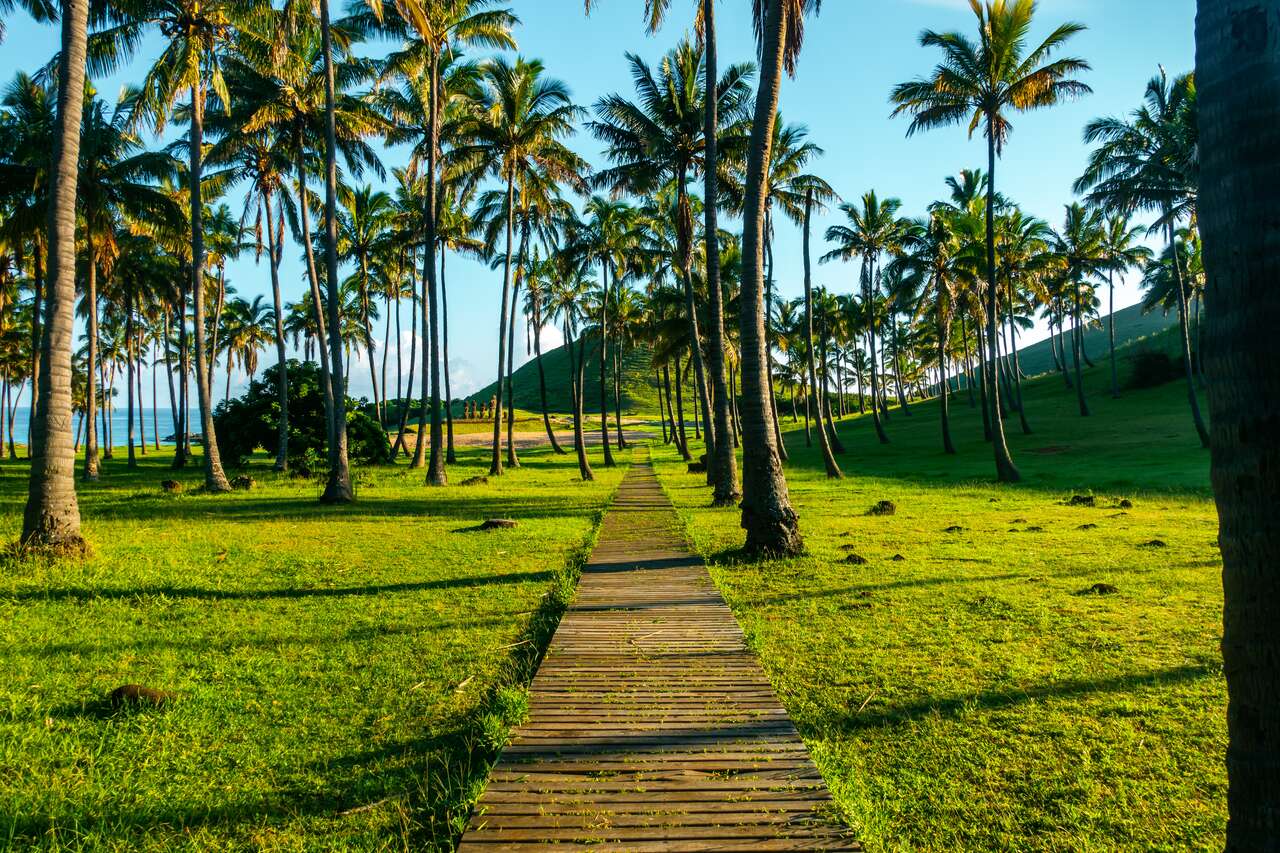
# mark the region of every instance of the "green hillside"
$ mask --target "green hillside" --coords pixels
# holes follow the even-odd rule
[[[1176,324],[1177,318],[1175,314],[1165,315],[1157,311],[1144,314],[1139,304],[1117,311],[1115,315],[1116,341],[1117,348],[1158,333]],[[1035,376],[1052,371],[1055,367],[1049,339],[1019,348],[1019,362],[1024,375]],[[1084,335],[1086,352],[1095,363],[1107,357],[1108,339],[1107,317],[1103,316],[1101,325],[1087,328]]]

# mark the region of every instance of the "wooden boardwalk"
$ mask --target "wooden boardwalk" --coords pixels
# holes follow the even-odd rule
[[[601,538],[531,687],[529,720],[518,728],[494,769],[459,848],[466,853],[559,849],[584,846],[613,851],[861,850],[831,818],[830,794],[702,562],[686,550],[675,513],[647,461],[632,466],[604,523]]]

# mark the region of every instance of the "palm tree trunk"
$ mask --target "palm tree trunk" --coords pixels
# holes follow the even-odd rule
[[[405,437],[407,422],[411,406],[411,397],[415,379],[416,367],[418,359],[418,308],[420,299],[416,277],[416,258],[411,254],[409,266],[410,272],[410,282],[413,293],[411,301],[411,339],[409,351],[411,356],[409,373],[406,386],[407,396],[402,407],[398,427],[397,447],[404,452],[405,456],[410,456]],[[393,447],[393,457],[397,451]]]
[[[993,449],[997,478],[1001,482],[1018,482],[1021,478],[1008,451],[1001,417],[999,387],[996,377],[998,367],[997,344],[998,327],[997,318],[998,294],[995,249],[995,232],[994,213],[996,189],[995,184],[995,167],[996,141],[992,117],[988,114],[988,189],[986,205],[986,237],[988,285],[987,292],[987,333],[990,356],[989,377],[990,418],[992,431]]]
[[[772,414],[767,397],[768,369],[764,322],[762,253],[764,208],[767,194],[766,175],[770,161],[787,27],[782,0],[769,0],[762,34],[761,73],[748,152],[743,241],[743,275],[740,298],[740,334],[743,383],[743,471],[742,526],[746,532],[745,551],[750,554],[795,555],[804,549],[797,516],[792,508],[771,422]]]
[[[391,403],[387,378],[387,367],[390,349],[390,334],[393,314],[392,295],[388,293],[383,296],[386,313],[384,320],[384,336],[380,372],[380,381],[383,395],[381,407],[377,413],[379,424],[385,432],[389,418],[388,408]],[[398,298],[395,303],[398,307]]]
[[[626,449],[627,445],[622,427],[621,414],[621,380],[622,354],[624,346],[624,339],[619,329],[619,337],[618,344],[614,349],[612,356],[613,374],[613,396],[614,406],[616,443],[620,450]]]
[[[1083,343],[1081,332],[1081,310],[1080,287],[1079,280],[1073,282],[1074,306],[1074,333],[1076,340],[1076,345],[1073,349],[1075,379],[1079,412],[1082,417],[1088,417],[1090,413],[1084,391],[1081,360],[1081,351]]]
[[[1274,0],[1217,0],[1200,3],[1196,26],[1200,143],[1200,197],[1198,209],[1204,244],[1206,345],[1204,351],[1212,429],[1212,479],[1218,508],[1224,596],[1222,650],[1227,687],[1227,807],[1226,850],[1278,853],[1277,793],[1280,789],[1280,637],[1274,627],[1280,596],[1280,528],[1275,522],[1280,499],[1280,421],[1277,417],[1276,323],[1280,321],[1280,248],[1274,212],[1280,185],[1280,52],[1280,5]]]
[[[607,367],[608,321],[608,309],[610,294],[610,285],[609,280],[610,266],[608,260],[604,258],[601,262],[602,272],[602,287],[601,318],[599,330],[599,378],[601,421],[601,437],[605,467],[615,467],[615,462],[611,453],[608,425]]]
[[[507,365],[505,380],[506,420],[506,449],[507,463],[510,468],[519,468],[520,464],[514,443],[514,384],[513,380],[516,321],[520,314],[518,304],[524,269],[524,258],[527,245],[528,226],[526,222],[522,229],[521,247],[517,261],[517,269],[513,284],[508,322]],[[503,386],[499,385],[499,409],[502,409]]]
[[[938,347],[941,426],[944,452],[949,455],[955,455],[957,451],[953,442],[950,429],[949,408],[949,390],[947,364],[947,343],[950,339],[951,319],[946,313],[940,297],[937,309],[939,318],[938,329],[939,340]],[[943,286],[939,283],[939,289]]]
[[[135,413],[134,374],[135,362],[133,356],[134,330],[133,303],[133,290],[130,284],[125,285],[125,342],[124,355],[126,363],[127,397],[127,468],[137,468],[134,414]]]
[[[548,439],[554,453],[562,455],[567,453],[559,444],[550,423],[547,399],[545,373],[540,342],[542,321],[540,314],[540,301],[539,294],[534,293],[533,310],[533,338],[535,358],[538,373],[541,410]]]
[[[585,481],[593,481],[594,477],[586,452],[583,420],[584,408],[584,385],[585,351],[580,348],[577,359],[574,354],[574,342],[570,332],[569,321],[566,317],[564,325],[565,346],[570,360],[571,384],[574,430],[574,447],[581,478]]]
[[[274,327],[277,358],[276,382],[279,411],[277,423],[277,449],[274,470],[281,473],[287,470],[289,426],[287,356],[284,327],[283,306],[279,277],[279,264],[282,258],[283,246],[283,210],[277,223],[273,223],[273,218],[270,195],[266,195],[264,201],[267,224],[269,261],[272,289]]]
[[[430,376],[429,371],[430,345],[430,325],[429,320],[430,310],[428,289],[430,264],[429,253],[424,251],[422,265],[420,302],[423,307],[419,322],[420,342],[418,346],[418,355],[423,364],[423,369],[420,382],[420,397],[418,417],[419,422],[415,434],[415,444],[411,468],[418,469],[425,467],[427,463],[427,444],[429,437]]]
[[[864,300],[867,307],[867,324],[869,363],[869,381],[871,396],[870,405],[875,429],[879,442],[884,446],[891,442],[882,422],[882,410],[877,372],[877,357],[875,327],[875,296],[873,288],[874,261],[864,257],[863,269]]]
[[[143,363],[142,352],[144,348],[144,342],[143,331],[138,329],[134,350],[135,356],[135,380],[136,384],[138,424],[140,436],[140,453],[144,457],[148,454],[145,420],[145,403],[143,391]]]
[[[1189,402],[1195,427],[1203,448],[1210,448],[1210,436],[1202,417],[1195,385],[1187,310],[1187,299],[1186,286],[1181,266],[1172,220],[1170,217],[1166,227],[1166,235],[1171,248],[1175,281],[1178,291],[1178,312],[1180,327],[1184,367]]]
[[[430,374],[430,449],[427,478],[428,485],[442,486],[447,483],[441,416],[441,391],[439,317],[437,282],[435,267],[437,244],[437,166],[439,142],[440,97],[439,46],[433,43],[431,47],[430,123],[428,156],[426,230],[425,246],[429,275],[426,284],[428,297],[426,309],[429,315],[429,358],[428,367]]]
[[[819,398],[819,388],[815,360],[815,347],[813,321],[813,303],[811,277],[811,255],[810,250],[811,218],[813,203],[813,192],[811,188],[806,194],[806,199],[802,234],[803,244],[802,248],[803,256],[805,315],[805,348],[807,355],[807,367],[809,382],[809,399]],[[843,475],[834,457],[831,444],[826,431],[819,423],[818,436],[827,478],[842,479]],[[806,440],[809,441],[809,427],[808,404],[806,401]]]
[[[319,356],[322,389],[325,411],[327,444],[332,444],[335,430],[334,384],[331,378],[332,370],[330,363],[322,294],[319,285],[319,277],[310,230],[304,152],[301,145],[297,152],[298,207],[314,317],[316,324],[317,349]]]
[[[200,84],[191,86],[190,170],[191,263],[195,362],[198,401],[204,450],[205,489],[214,493],[230,491],[230,486],[222,469],[212,417],[211,391],[205,339],[204,268],[203,202],[201,196],[204,94]]]
[[[327,484],[321,500],[326,503],[348,503],[355,499],[348,461],[346,414],[346,391],[343,369],[343,350],[341,328],[341,289],[338,275],[336,194],[337,189],[335,91],[332,38],[330,28],[329,0],[319,0],[323,60],[325,75],[325,148],[324,155],[326,174],[324,217],[328,328],[332,331],[329,341],[331,369],[330,376],[333,398],[333,433],[329,446],[329,471]]]
[[[679,353],[678,349],[674,355],[675,365],[675,393],[676,415],[675,422],[678,438],[678,444],[682,458],[686,462],[692,461],[692,456],[688,446],[688,441],[684,417],[682,393],[683,384]]]
[[[773,351],[776,339],[772,324],[774,272],[774,258],[772,242],[772,216],[770,203],[766,200],[765,228],[766,290],[765,298],[766,312],[765,318],[766,340],[768,347],[769,390],[776,444],[781,459],[785,464],[790,458],[780,430],[780,422],[775,391],[775,376]]]
[[[704,219],[705,275],[708,292],[708,356],[715,424],[708,431],[708,436],[717,439],[708,441],[708,472],[713,488],[712,506],[732,506],[741,496],[737,483],[736,456],[726,437],[730,434],[730,404],[726,380],[723,292],[721,287],[717,199],[718,195],[718,58],[714,0],[701,0],[704,53],[705,92],[703,137],[704,141]],[[781,439],[775,439],[777,447]]]
[[[503,386],[503,373],[506,361],[506,353],[508,310],[510,295],[513,227],[514,223],[514,180],[508,177],[506,191],[506,243],[502,295],[500,307],[498,366],[496,383],[497,403],[494,407],[493,418],[492,448],[490,475],[501,475],[503,471],[501,456],[501,425],[502,419],[501,394]]]
[[[151,363],[152,391],[152,409],[153,442],[154,448],[158,453],[161,448],[161,438],[158,426],[158,415],[159,401],[157,391],[157,360],[152,356]],[[169,378],[172,403],[172,377],[170,372]],[[167,320],[165,325],[167,342]],[[166,370],[168,370],[168,362],[166,357]]]
[[[449,357],[449,335],[445,260],[447,252],[442,245],[440,253],[440,276],[439,281],[441,308],[440,317],[442,329],[441,341],[443,362],[443,378],[445,393],[446,435],[446,464],[457,464],[457,459],[455,449]]]
[[[97,423],[98,393],[100,387],[98,346],[99,338],[97,295],[97,257],[92,229],[86,228],[86,276],[85,301],[88,317],[87,332],[86,415],[88,426],[82,479],[90,482],[97,481],[99,476],[98,427]]]
[[[84,543],[79,526],[79,507],[76,497],[76,455],[72,442],[72,353],[76,327],[76,194],[79,160],[79,140],[84,94],[84,63],[88,26],[88,0],[64,0],[61,6],[61,61],[58,68],[58,126],[51,158],[49,221],[49,288],[45,301],[45,333],[40,346],[40,383],[31,432],[31,472],[22,524],[22,547],[65,553],[83,552]]]

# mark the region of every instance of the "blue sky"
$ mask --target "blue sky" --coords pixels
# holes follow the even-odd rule
[[[887,95],[894,84],[925,73],[937,62],[935,53],[918,46],[921,29],[971,31],[975,20],[966,0],[826,0],[821,16],[810,22],[797,78],[784,83],[780,108],[786,122],[806,124],[826,155],[813,166],[849,201],[869,190],[902,199],[904,214],[915,216],[944,192],[944,179],[964,168],[985,167],[985,146],[980,138],[968,141],[964,127],[945,129],[906,139],[907,119],[891,119]],[[1089,61],[1094,69],[1082,78],[1094,88],[1094,95],[1044,112],[1018,116],[1004,157],[997,167],[997,189],[1056,226],[1087,155],[1080,129],[1094,116],[1125,113],[1138,103],[1145,83],[1162,63],[1174,74],[1192,69],[1195,0],[1040,0],[1035,37],[1070,19],[1090,28],[1072,41],[1068,51]],[[582,14],[582,0],[510,0],[522,23],[516,33],[521,54],[543,59],[550,75],[566,81],[577,103],[590,107],[603,94],[632,92],[624,52],[655,60],[686,32],[696,0],[674,0],[666,28],[653,37],[643,33],[640,0],[602,0],[589,19]],[[495,327],[501,277],[478,264],[450,258],[449,287],[453,393],[462,394],[491,381],[496,364]],[[0,57],[0,83],[44,63],[57,46],[57,32],[15,12]],[[747,0],[721,0],[718,6],[721,65],[755,58]],[[779,222],[775,252],[780,294],[800,293],[800,236],[788,223]],[[268,273],[250,260],[234,263],[228,277],[241,296],[269,293]],[[124,81],[139,80],[158,43],[154,38],[133,65],[98,83],[103,96],[110,97]],[[815,282],[842,292],[852,290],[852,267],[816,266]],[[297,252],[288,252],[282,272],[287,299],[298,299],[305,287]],[[570,143],[597,166],[602,164],[598,146],[584,133]],[[367,365],[352,369],[352,394],[368,394]],[[1131,283],[1119,288],[1117,307],[1138,301],[1138,289]],[[832,210],[814,223],[818,235],[840,215]],[[396,156],[388,155],[387,166],[399,164]],[[559,340],[550,328],[546,340]]]

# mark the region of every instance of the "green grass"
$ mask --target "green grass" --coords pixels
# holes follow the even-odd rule
[[[1132,347],[1143,339],[1161,335],[1172,327],[1177,327],[1177,313],[1165,314],[1159,311],[1143,313],[1141,304],[1118,310],[1115,315],[1116,341],[1117,348]],[[1026,375],[1034,376],[1053,371],[1056,367],[1050,341],[1046,339],[1019,349],[1020,366]],[[1108,353],[1108,317],[1104,314],[1097,325],[1087,326],[1084,333],[1085,351],[1096,364],[1100,364],[1106,360]],[[1070,341],[1067,340],[1067,358],[1071,358]]]
[[[94,555],[83,563],[5,559],[0,577],[0,848],[55,850],[370,850],[449,849],[481,786],[489,761],[524,707],[523,692],[622,470],[597,468],[595,484],[580,483],[573,460],[523,452],[523,467],[486,485],[429,490],[407,466],[357,471],[359,503],[335,509],[318,505],[319,483],[275,476],[259,463],[255,490],[216,497],[190,492],[201,482],[198,467],[180,473],[189,493],[166,497],[157,484],[171,475],[167,456],[149,456],[137,472],[127,471],[121,458],[105,464],[101,483],[81,489],[81,505]],[[26,482],[25,463],[0,463],[0,536],[12,541],[18,533]],[[130,681],[173,691],[178,699],[167,709],[113,713],[103,700],[109,690]],[[453,484],[483,471],[484,451],[472,451],[449,473]],[[518,519],[516,530],[480,532],[467,529],[494,515]]]
[[[894,409],[888,428],[894,444],[882,448],[864,418],[842,423],[844,482],[826,480],[816,450],[805,448],[803,432],[790,431],[788,478],[809,553],[798,560],[739,563],[734,550],[742,542],[737,511],[711,509],[701,475],[689,475],[669,448],[658,454],[660,476],[686,521],[690,541],[713,562],[712,571],[810,748],[847,820],[872,851],[966,850],[1221,850],[1225,827],[1225,688],[1220,664],[1221,571],[1206,452],[1199,450],[1180,382],[1110,400],[1102,370],[1085,375],[1095,415],[1082,420],[1058,376],[1028,385],[1027,408],[1036,434],[1022,437],[1015,418],[1007,424],[1012,451],[1026,479],[1019,486],[996,486],[979,416],[961,396],[954,408],[959,457],[941,454],[936,403],[917,405],[909,419]],[[893,517],[865,516],[872,503],[887,499],[898,505]],[[1074,494],[1095,494],[1096,508],[1066,505]],[[1116,595],[1081,594],[1095,583],[1112,584]],[[866,558],[862,566],[845,561],[850,553]]]

